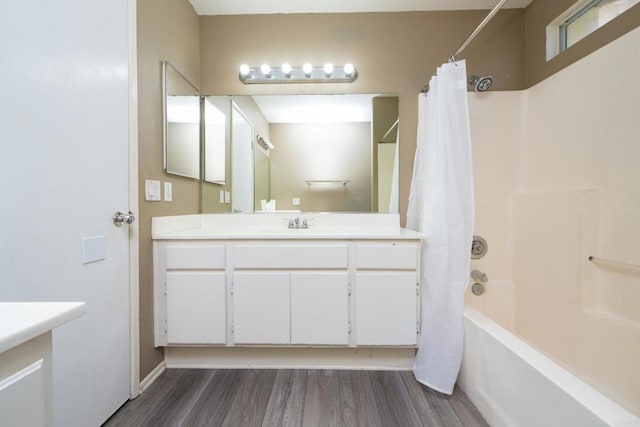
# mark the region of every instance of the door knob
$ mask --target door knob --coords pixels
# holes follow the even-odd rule
[[[124,223],[128,224],[132,224],[135,220],[135,217],[131,211],[130,210],[127,215],[119,211],[113,215],[113,221],[115,225],[119,227],[120,226]]]

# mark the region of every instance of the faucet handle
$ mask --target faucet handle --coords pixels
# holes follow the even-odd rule
[[[285,221],[288,221],[288,227],[289,229],[293,229],[294,227],[294,219],[290,218],[281,218]]]
[[[313,221],[313,218],[304,218],[302,224],[302,228],[306,229],[309,228],[309,221]]]

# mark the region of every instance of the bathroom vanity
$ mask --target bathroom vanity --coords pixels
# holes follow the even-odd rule
[[[52,372],[52,330],[84,314],[86,309],[83,302],[0,302],[0,426],[49,426],[53,425],[52,402],[53,377]]]
[[[415,349],[420,331],[419,267],[421,234],[399,228],[399,215],[391,214],[216,214],[153,218],[154,257],[155,345],[164,348],[168,357],[189,354],[208,366],[219,366],[219,361],[205,355],[225,355],[219,348],[234,349],[236,356],[243,349],[253,348],[253,357],[261,358],[254,348],[317,348],[346,349],[375,348]],[[180,357],[179,366],[193,366]]]

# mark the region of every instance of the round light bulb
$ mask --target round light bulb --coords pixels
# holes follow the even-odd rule
[[[289,75],[291,72],[291,66],[290,64],[285,62],[285,63],[282,64],[281,68],[282,72],[286,75]]]
[[[262,64],[260,68],[261,72],[266,76],[269,75],[270,71],[271,71],[271,67],[267,64]]]
[[[240,67],[239,71],[242,76],[246,76],[250,74],[250,67],[246,64],[242,64]]]
[[[334,68],[332,64],[330,63],[326,63],[323,68],[324,71],[326,75],[330,75],[333,71]]]
[[[348,63],[344,66],[344,69],[345,75],[349,76],[353,74],[355,70],[355,69],[353,65],[354,64]]]
[[[311,64],[309,63],[305,63],[302,68],[303,68],[303,73],[304,71],[305,75],[310,75],[312,71],[313,68]]]

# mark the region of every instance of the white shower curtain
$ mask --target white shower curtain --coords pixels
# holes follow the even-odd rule
[[[470,262],[470,251],[473,233],[474,212],[473,180],[465,61],[443,64],[431,79],[428,93],[419,95],[418,139],[407,216],[407,228],[424,233],[426,238],[423,242],[421,270],[421,302],[422,306],[421,339],[413,370],[418,381],[440,392],[451,394],[459,372],[463,351],[463,325],[464,291],[468,281]]]

